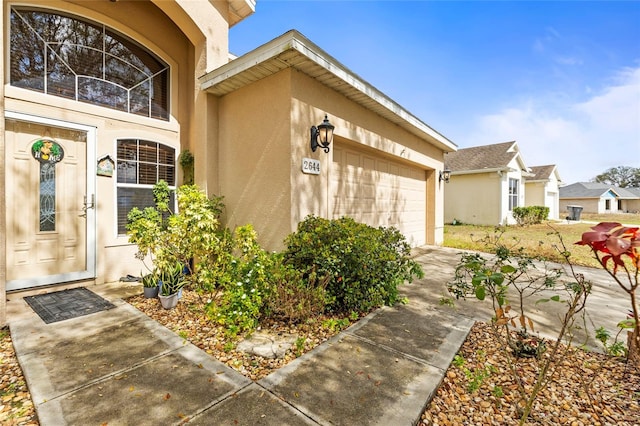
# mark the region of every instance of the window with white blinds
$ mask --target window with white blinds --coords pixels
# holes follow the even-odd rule
[[[117,179],[117,219],[118,235],[126,234],[127,215],[134,206],[142,210],[146,207],[154,206],[153,186],[160,180],[166,181],[171,189],[175,189],[176,180],[175,165],[175,148],[151,141],[136,139],[122,139],[117,141],[117,165],[116,169]],[[170,205],[175,205],[174,196],[172,191]]]

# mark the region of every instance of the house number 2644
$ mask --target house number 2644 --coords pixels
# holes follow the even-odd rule
[[[312,174],[319,175],[321,170],[320,161],[315,159],[303,158],[302,161],[302,172],[308,174]]]

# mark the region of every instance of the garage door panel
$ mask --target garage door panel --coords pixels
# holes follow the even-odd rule
[[[415,246],[425,244],[426,236],[426,174],[424,170],[387,159],[347,148],[334,146],[331,180],[331,190],[333,202],[332,211],[333,217],[349,216],[358,221],[374,226],[395,226],[404,234],[411,245]]]

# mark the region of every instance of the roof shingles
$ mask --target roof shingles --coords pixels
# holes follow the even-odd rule
[[[603,183],[591,182],[580,182],[565,186],[560,187],[559,193],[560,198],[599,198],[605,195],[609,191],[613,191],[619,198],[626,199],[635,199],[640,198],[640,194],[636,194],[636,188],[623,188]]]
[[[518,155],[518,150],[514,148],[515,141],[501,143],[461,149],[455,152],[450,152],[445,155],[445,167],[454,172],[490,169],[501,169],[507,167],[512,160]]]
[[[530,167],[530,172],[534,175],[530,177],[527,177],[526,181],[547,180],[550,178],[556,167],[555,165],[546,165],[542,166],[534,166]]]

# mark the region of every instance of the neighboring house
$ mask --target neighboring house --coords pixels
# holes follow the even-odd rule
[[[445,223],[450,223],[455,220],[463,223],[483,225],[502,225],[515,223],[512,213],[513,207],[524,207],[524,179],[533,176],[527,170],[516,142],[512,141],[503,143],[460,149],[445,156],[445,167],[451,171],[450,181],[445,186],[445,200],[444,213]]]
[[[5,322],[5,291],[25,290],[67,283],[102,283],[140,272],[141,266],[126,235],[127,214],[132,207],[145,207],[153,202],[151,187],[162,178],[174,188],[183,182],[177,158],[186,148],[195,156],[195,183],[210,194],[224,195],[226,226],[253,224],[265,249],[282,249],[282,240],[309,214],[332,218],[348,215],[374,226],[397,226],[413,246],[443,242],[443,183],[438,180],[446,152],[455,151],[457,146],[293,30],[239,58],[228,54],[229,28],[254,12],[254,0],[46,1],[3,1],[0,52],[0,149],[4,156],[0,172],[0,324]],[[310,149],[310,128],[321,123],[326,115],[336,131],[328,152]]]
[[[556,165],[546,165],[544,166],[533,166],[529,168],[529,172],[533,175],[525,178],[525,206],[544,206],[549,208],[548,220],[557,220],[560,218],[559,213],[559,186],[561,181]]]
[[[608,214],[607,213],[640,213],[640,188],[623,188],[602,183],[592,182],[580,182],[565,186],[560,187],[560,212],[567,212],[567,206],[581,206],[583,213]]]

